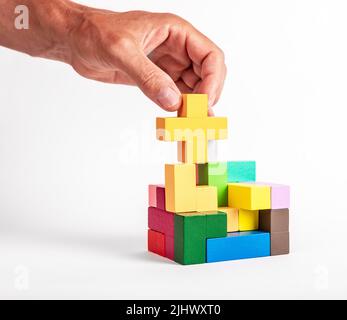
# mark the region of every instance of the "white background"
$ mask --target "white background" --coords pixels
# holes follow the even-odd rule
[[[291,234],[291,255],[286,256],[183,267],[146,252],[147,188],[148,183],[162,183],[164,179],[164,162],[175,162],[176,145],[155,141],[155,117],[166,114],[134,88],[101,84],[79,78],[68,65],[32,58],[0,47],[0,298],[227,298],[347,298],[347,271],[346,231],[347,219],[346,130],[347,82],[346,1],[293,0],[173,1],[146,0],[120,1],[81,1],[82,3],[120,11],[136,9],[172,12],[183,16],[211,38],[225,51],[229,73],[222,99],[216,108],[216,115],[229,117],[230,140],[219,144],[219,160],[256,159],[258,168],[258,180],[290,184],[292,189]]]

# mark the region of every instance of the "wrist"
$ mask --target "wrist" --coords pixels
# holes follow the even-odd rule
[[[69,43],[69,37],[73,30],[79,26],[82,23],[85,7],[82,6],[67,0],[60,0],[48,1],[44,0],[42,1],[34,1],[35,5],[35,14],[42,29],[43,42],[41,47],[38,51],[33,53],[32,55],[45,58],[62,61],[68,63],[71,61],[71,49]]]

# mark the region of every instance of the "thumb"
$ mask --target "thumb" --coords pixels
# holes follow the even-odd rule
[[[125,69],[124,71],[128,74],[147,97],[148,97],[166,111],[177,111],[181,105],[181,95],[180,91],[170,76],[157,66],[142,52],[137,52],[137,53],[128,58],[123,64]]]

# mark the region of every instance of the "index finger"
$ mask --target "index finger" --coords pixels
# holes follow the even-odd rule
[[[218,100],[221,94],[223,88],[226,75],[226,70],[224,54],[212,41],[195,29],[194,32],[187,35],[186,49],[189,56],[192,61],[201,68],[201,81],[193,91],[197,93],[204,93],[209,95],[209,100],[210,106],[213,106]]]

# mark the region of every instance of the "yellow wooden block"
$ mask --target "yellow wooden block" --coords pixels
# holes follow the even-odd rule
[[[182,97],[183,102],[182,106],[178,112],[178,117],[199,118],[206,118],[208,115],[208,95],[206,94],[183,94]]]
[[[239,231],[249,231],[258,230],[259,226],[259,211],[257,210],[251,210],[239,209]]]
[[[243,183],[229,183],[228,186],[228,206],[235,208],[251,210],[256,210],[271,209],[271,187],[263,185],[259,185]]]
[[[208,144],[206,140],[207,139],[203,139],[193,138],[193,140],[187,141],[182,141],[178,142],[178,161],[185,163],[193,163],[200,164],[207,163],[208,161]]]
[[[221,207],[217,209],[219,210],[217,211],[225,212],[227,215],[227,232],[235,232],[239,231],[239,210],[235,208],[225,207]]]
[[[218,207],[217,188],[218,187],[210,186],[196,186],[196,204],[197,208],[195,209],[199,212],[204,211],[217,211]]]
[[[227,139],[227,118],[223,117],[192,118],[172,118],[157,118],[156,121],[157,135],[157,139],[164,141],[185,141],[190,140],[194,137],[204,138],[208,140],[212,140]]]
[[[166,210],[172,212],[185,212],[196,211],[196,168],[194,164],[165,164],[165,186]]]

